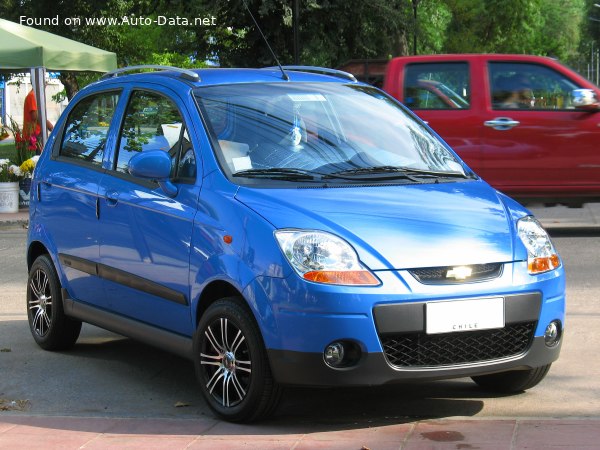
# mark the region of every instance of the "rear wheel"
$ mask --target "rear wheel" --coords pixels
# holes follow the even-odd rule
[[[81,328],[81,322],[67,317],[64,313],[62,301],[60,282],[53,264],[48,255],[42,255],[36,259],[31,268],[29,273],[27,289],[27,310],[29,326],[34,339],[39,346],[47,350],[62,350],[72,347],[78,338]]]
[[[535,386],[543,380],[552,365],[550,364],[536,368],[525,370],[518,370],[480,376],[472,377],[473,381],[483,388],[490,391],[505,393],[515,393],[524,391]]]
[[[262,337],[251,313],[241,298],[229,297],[220,300],[211,305],[204,314],[201,319],[194,337],[194,362],[203,395],[211,409],[218,415],[227,420],[237,422],[249,422],[264,418],[274,410],[281,396],[281,389],[273,380]]]

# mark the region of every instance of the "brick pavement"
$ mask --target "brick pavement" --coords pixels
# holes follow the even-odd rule
[[[204,417],[197,419],[166,419],[59,417],[16,415],[0,415],[0,449],[66,449],[212,449],[354,449],[359,450],[400,449],[404,450],[431,449],[590,449],[600,449],[600,419],[471,419],[456,418],[437,420],[419,420],[366,428],[362,425],[356,429],[350,425],[327,428],[317,425],[315,430],[309,425],[291,425],[279,426],[271,424],[240,425],[227,423]]]

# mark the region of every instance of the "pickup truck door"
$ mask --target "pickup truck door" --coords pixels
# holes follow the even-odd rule
[[[487,106],[481,117],[483,166],[480,175],[496,188],[510,195],[516,193],[520,197],[556,197],[556,192],[560,189],[560,196],[567,197],[571,194],[597,193],[600,186],[600,152],[597,147],[600,134],[600,114],[577,110],[571,105],[571,91],[581,87],[566,74],[540,64],[509,62],[487,62]]]
[[[480,91],[477,84],[481,77],[471,71],[479,71],[478,67],[467,61],[451,61],[408,63],[401,72],[403,90],[401,100],[443,138],[473,170],[480,173],[482,169],[480,137],[481,133],[479,110],[483,107],[481,95],[472,94]]]

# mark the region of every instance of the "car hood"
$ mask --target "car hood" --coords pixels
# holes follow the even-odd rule
[[[236,195],[237,199],[267,220],[277,229],[288,228],[325,230],[336,234],[351,243],[357,251],[362,262],[372,270],[386,270],[513,261],[514,220],[497,193],[481,180],[449,183],[393,186],[356,186],[279,189],[261,189],[240,187]]]

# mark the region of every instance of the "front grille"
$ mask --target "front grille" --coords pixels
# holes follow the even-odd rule
[[[528,349],[533,339],[536,322],[527,322],[507,325],[501,329],[428,335],[422,332],[416,333],[380,336],[386,358],[391,365],[401,367],[429,367],[457,365],[499,359],[519,355]]]
[[[464,279],[457,279],[447,275],[457,268],[451,266],[445,267],[438,267],[411,269],[409,271],[417,280],[424,284],[451,284],[477,282],[489,280],[500,276],[502,272],[502,264],[498,263],[493,263],[489,264],[480,264],[465,266],[471,269],[471,275]]]

